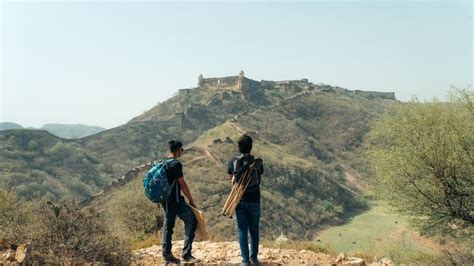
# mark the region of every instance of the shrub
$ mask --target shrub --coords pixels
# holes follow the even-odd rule
[[[123,189],[114,194],[104,207],[105,207],[107,215],[107,219],[113,227],[115,234],[127,241],[132,241],[143,240],[148,236],[157,232],[162,227],[163,221],[161,209],[157,205],[150,202],[145,196],[141,179],[137,178]]]
[[[33,243],[37,243],[36,250],[40,251],[39,255],[44,262],[54,264],[58,263],[62,264],[67,263],[78,264],[76,263],[99,262],[103,262],[115,264],[124,264],[129,256],[128,251],[117,238],[112,237],[109,232],[104,219],[94,208],[88,208],[82,211],[77,204],[65,201],[55,204],[49,202],[40,205],[43,215],[42,221],[45,226],[45,230],[39,235],[37,239],[33,239]]]
[[[63,201],[55,204],[50,202],[44,203],[19,201],[15,193],[0,189],[0,238],[5,238],[12,243],[20,243],[31,242],[33,248],[32,257],[32,263],[49,264],[73,264],[95,262],[103,262],[113,264],[126,264],[129,257],[129,251],[124,244],[110,234],[107,224],[102,216],[94,208],[82,209],[75,203]]]

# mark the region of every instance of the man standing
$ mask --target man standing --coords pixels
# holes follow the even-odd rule
[[[164,209],[164,219],[163,236],[162,253],[165,263],[180,263],[179,259],[173,256],[171,252],[172,246],[172,238],[173,230],[177,216],[185,223],[185,233],[184,244],[182,252],[182,260],[188,263],[198,263],[201,261],[191,255],[192,243],[194,239],[197,226],[197,221],[190,207],[186,202],[184,198],[181,194],[181,190],[189,201],[189,205],[196,206],[186,182],[183,176],[182,164],[178,159],[184,150],[182,143],[176,140],[168,141],[170,153],[168,157],[169,162],[166,171],[169,183],[174,185],[171,191],[172,191],[166,202],[162,205]]]
[[[261,176],[263,173],[263,164],[260,164],[260,167],[251,172],[252,178],[236,208],[236,216],[239,240],[240,247],[244,265],[249,263],[258,264],[258,250],[259,240],[260,206],[260,186]],[[229,179],[234,183],[252,163],[259,159],[255,159],[250,153],[252,149],[252,145],[253,141],[251,137],[247,135],[242,135],[238,141],[238,149],[241,154],[238,156],[231,159],[228,164],[228,171]],[[251,240],[250,251],[249,255],[248,237],[248,233],[250,233]]]

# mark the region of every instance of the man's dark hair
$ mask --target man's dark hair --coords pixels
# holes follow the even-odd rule
[[[245,134],[238,139],[238,148],[240,153],[250,153],[252,148],[252,145],[253,141],[251,137]]]
[[[169,144],[169,148],[170,152],[175,152],[179,150],[183,147],[183,145],[180,141],[176,140],[171,140],[167,143]]]

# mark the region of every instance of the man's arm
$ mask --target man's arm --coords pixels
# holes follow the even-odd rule
[[[187,184],[184,178],[185,177],[179,177],[178,180],[178,182],[180,186],[181,190],[188,199],[189,200],[189,204],[193,206],[194,207],[196,207],[195,203],[193,199]]]
[[[227,168],[228,178],[230,182],[232,182],[234,169],[233,168],[233,159],[229,161],[228,164]]]

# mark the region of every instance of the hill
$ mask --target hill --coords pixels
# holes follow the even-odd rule
[[[16,123],[10,122],[0,122],[0,130],[18,129],[20,129],[24,128],[20,125]]]
[[[102,189],[106,191],[86,203],[102,207],[118,227],[140,235],[150,231],[150,224],[133,226],[131,222],[122,220],[148,214],[126,213],[142,209],[159,213],[154,206],[147,203],[141,188],[142,171],[133,171],[110,186],[105,185],[122,176],[130,169],[147,161],[159,159],[166,151],[166,141],[175,138],[182,140],[186,145],[187,151],[182,159],[186,177],[189,181],[193,195],[208,215],[210,230],[217,233],[212,237],[221,238],[233,234],[234,226],[232,221],[221,219],[220,209],[230,189],[228,182],[225,178],[225,163],[235,152],[235,142],[240,134],[247,133],[255,138],[255,154],[263,158],[266,170],[263,188],[264,208],[268,210],[262,218],[262,229],[267,237],[275,237],[284,230],[290,237],[311,237],[314,231],[325,225],[341,223],[342,214],[349,210],[365,207],[361,192],[370,178],[361,155],[361,144],[374,118],[398,103],[392,93],[352,91],[323,84],[314,84],[305,79],[290,81],[257,81],[249,79],[240,72],[239,76],[206,79],[200,76],[197,88],[180,90],[178,94],[141,115],[134,118],[127,124],[76,140],[63,140],[41,131],[0,131],[0,145],[7,147],[0,155],[2,159],[2,184],[25,191],[22,195],[30,195],[60,198],[66,196],[78,199],[86,199]],[[78,189],[70,188],[66,190],[57,189],[52,194],[49,182],[58,182],[67,187],[70,180],[75,180]],[[47,174],[30,174],[33,170],[42,171]]]
[[[43,125],[40,129],[46,130],[55,135],[62,138],[72,139],[73,138],[79,138],[95,134],[106,129],[101,127],[95,126],[91,126],[79,124],[64,124],[50,123]]]
[[[95,134],[106,129],[101,127],[95,126],[91,126],[79,124],[66,124],[50,123],[44,125],[40,128],[27,127],[27,129],[33,129],[45,130],[61,138],[72,139],[79,138]],[[0,131],[4,130],[17,129],[24,129],[21,125],[15,123],[9,122],[0,122]]]
[[[80,142],[73,140],[62,139],[44,130],[23,130],[8,130],[0,132],[0,185],[9,188],[14,188],[19,196],[28,199],[44,198],[50,200],[62,198],[81,200],[88,197],[110,182],[107,178],[107,168],[99,162],[98,158],[91,156],[85,151]]]
[[[350,209],[364,207],[364,201],[361,197],[361,189],[369,178],[361,157],[361,144],[372,120],[386,109],[399,103],[395,100],[382,97],[370,97],[335,88],[313,89],[299,87],[305,83],[295,82],[289,87],[299,92],[277,102],[278,93],[266,98],[267,105],[259,105],[243,93],[227,87],[215,89],[204,86],[184,91],[133,120],[128,124],[147,124],[153,121],[158,124],[182,125],[186,132],[194,132],[185,141],[187,151],[182,159],[186,176],[189,181],[194,196],[208,214],[211,230],[223,236],[233,233],[233,222],[221,220],[220,209],[230,188],[225,176],[225,163],[235,152],[236,140],[240,134],[247,133],[255,138],[255,154],[263,158],[267,169],[264,184],[263,196],[268,209],[272,209],[272,213],[266,213],[262,219],[263,229],[268,237],[276,237],[283,229],[292,237],[311,236],[313,231],[326,224],[341,224],[341,214]],[[127,206],[132,209],[134,201],[141,201],[141,179],[143,172],[134,172],[135,179],[130,175],[125,179],[132,182],[117,182],[103,195],[96,198],[90,204],[111,207],[125,201],[126,196],[132,198]],[[204,94],[211,95],[210,100],[186,104],[189,98],[200,99]],[[147,154],[147,146],[141,148],[142,154]],[[170,108],[175,112],[180,112],[181,116],[168,112]],[[234,109],[240,103],[244,110]],[[205,129],[218,122],[217,126]],[[175,136],[179,136],[180,132],[176,131]]]

